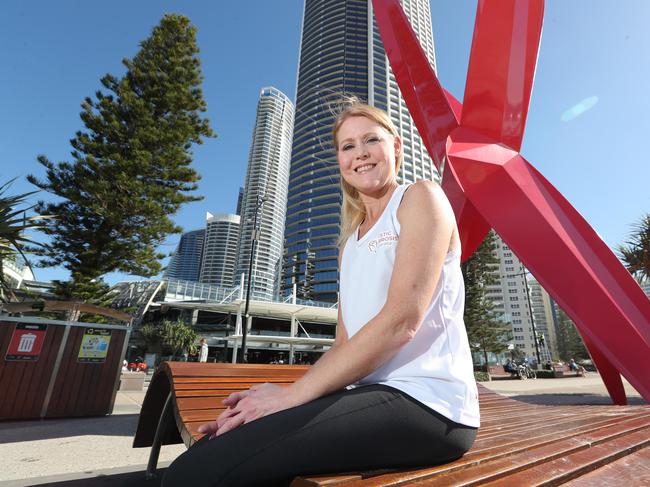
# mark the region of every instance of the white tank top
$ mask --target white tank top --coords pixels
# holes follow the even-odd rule
[[[460,250],[452,250],[446,256],[440,277],[422,323],[414,338],[397,353],[391,360],[360,381],[356,385],[383,384],[399,389],[423,404],[455,422],[474,427],[479,427],[479,410],[477,389],[473,373],[472,360],[463,319],[464,305],[464,285],[460,267]],[[402,185],[396,188],[380,218],[362,238],[358,240],[358,230],[347,239],[342,255],[340,274],[340,299],[339,304],[347,333],[350,338],[381,310],[386,301],[400,233],[400,224],[397,218],[397,211],[408,185]]]

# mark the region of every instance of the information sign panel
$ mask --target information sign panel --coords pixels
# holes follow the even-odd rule
[[[104,362],[106,358],[111,337],[111,330],[102,329],[88,328],[84,333],[78,355],[78,362],[87,363],[95,363]]]
[[[8,361],[34,361],[38,360],[45,338],[47,329],[47,325],[43,324],[17,323],[4,359]]]

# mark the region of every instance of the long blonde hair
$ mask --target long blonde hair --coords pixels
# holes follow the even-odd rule
[[[332,130],[332,135],[335,152],[338,152],[338,144],[337,137],[339,129],[346,120],[352,117],[364,117],[377,123],[395,137],[400,137],[397,129],[386,112],[378,108],[362,103],[355,98],[347,102],[335,118]],[[340,180],[342,195],[341,228],[337,245],[342,246],[364,219],[366,215],[365,207],[357,190],[344,180],[341,175]],[[403,160],[403,150],[395,158],[395,173],[397,174]]]

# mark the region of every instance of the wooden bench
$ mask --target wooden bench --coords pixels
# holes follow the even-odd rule
[[[631,485],[650,485],[650,406],[604,406],[600,405],[568,406],[546,406],[529,404],[506,398],[479,386],[482,423],[476,442],[464,457],[451,463],[433,467],[411,470],[372,472],[355,472],[331,476],[296,477],[291,487],[346,485],[355,486],[430,485],[557,485],[565,483],[574,486],[620,485],[626,481]],[[153,446],[147,473],[154,476],[160,445],[184,442],[189,447],[201,437],[196,430],[200,424],[214,419],[222,408],[221,400],[233,391],[244,389],[261,382],[290,383],[304,374],[308,366],[175,363],[163,364],[154,376],[144,401],[133,447]]]
[[[565,364],[559,365],[561,364],[553,364],[552,369],[553,367],[554,377],[558,378],[565,377],[584,377],[586,374],[586,370],[583,368],[576,371],[572,370],[569,365]]]
[[[491,379],[514,379],[518,378],[517,375],[506,371],[503,365],[490,365],[488,368],[488,372]]]

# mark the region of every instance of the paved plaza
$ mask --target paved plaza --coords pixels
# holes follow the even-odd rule
[[[159,485],[159,481],[145,482],[144,473],[150,448],[132,449],[131,444],[145,392],[118,392],[113,415],[104,417],[56,420],[9,422],[0,423],[0,487],[42,485],[67,487],[96,486],[131,486],[144,485],[151,487]],[[525,380],[497,380],[483,384],[493,391],[527,403],[546,404],[611,404],[602,381],[597,374],[592,373],[583,378],[572,378]],[[178,455],[185,450],[184,445],[162,446],[159,465],[163,469]],[[631,404],[645,404],[638,393],[626,382],[626,389]]]

